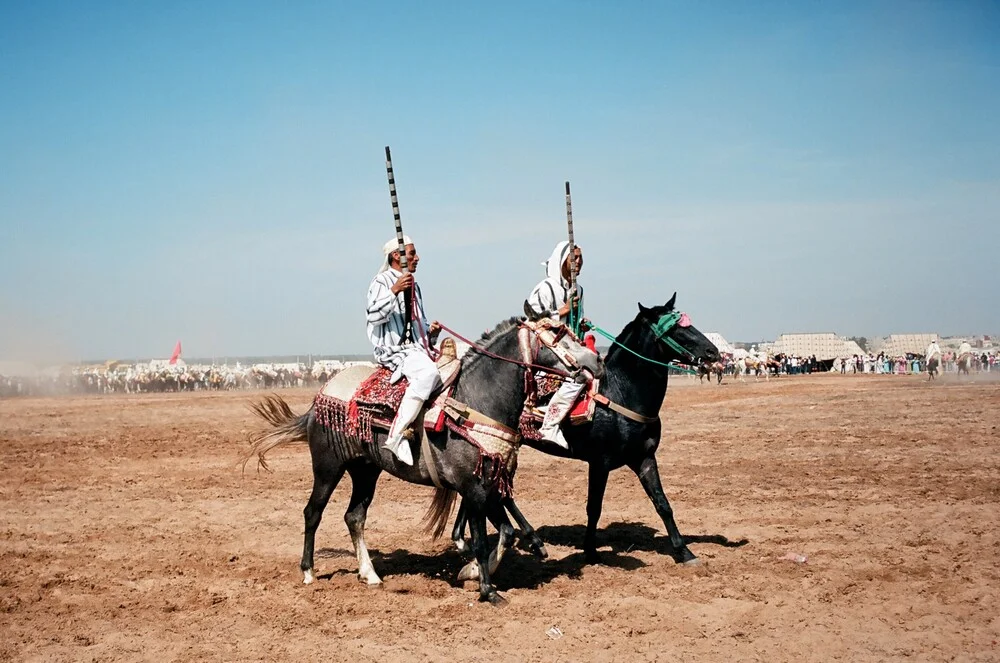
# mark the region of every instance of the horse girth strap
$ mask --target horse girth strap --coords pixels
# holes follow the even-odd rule
[[[466,404],[449,397],[445,401],[443,408],[445,414],[454,420],[461,426],[486,433],[516,446],[520,443],[521,437],[519,433],[477,411],[473,410]]]
[[[440,490],[444,487],[441,481],[432,452],[428,434],[421,420],[420,425],[421,447],[421,456],[427,466],[430,477],[434,486]]]
[[[648,417],[625,407],[615,402],[600,394],[595,394],[593,398],[595,402],[631,420],[645,424],[649,424],[660,421],[658,417]]]

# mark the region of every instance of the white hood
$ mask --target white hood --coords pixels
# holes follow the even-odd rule
[[[566,240],[557,243],[550,256],[543,264],[546,270],[546,276],[559,282],[563,281],[561,268],[567,258],[569,249],[569,242]]]

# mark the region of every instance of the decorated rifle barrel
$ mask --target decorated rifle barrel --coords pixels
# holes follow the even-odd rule
[[[399,250],[399,256],[401,269],[404,274],[408,272],[408,266],[406,261],[404,235],[402,228],[401,221],[393,169],[391,158],[390,147],[385,146],[386,166],[391,202]]]
[[[572,205],[570,187],[568,180],[565,184],[566,210],[568,233],[568,241],[569,243],[568,252],[570,267],[570,278],[571,292],[575,295],[576,269],[574,256],[575,248],[574,230],[572,212]]]
[[[406,257],[405,242],[401,221],[391,156],[390,147],[385,146],[386,166],[392,208],[398,245],[398,250],[401,270],[405,275],[409,271]],[[404,319],[405,323],[404,328],[403,341],[412,341],[412,309],[413,297],[411,288],[404,291],[404,304],[405,310]]]
[[[572,210],[572,206],[570,186],[570,181],[565,181],[566,210],[568,235],[568,255],[570,279],[570,290],[569,294],[570,312],[569,318],[570,326],[575,332],[579,332],[579,323],[575,300],[577,292],[576,279],[575,243]]]

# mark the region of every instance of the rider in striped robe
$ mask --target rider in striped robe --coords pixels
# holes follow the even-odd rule
[[[412,452],[403,434],[420,413],[426,400],[442,383],[437,367],[426,351],[422,341],[433,347],[441,328],[437,321],[427,322],[420,289],[412,277],[420,260],[410,237],[404,237],[408,274],[402,273],[397,239],[392,239],[384,245],[382,266],[370,284],[367,299],[367,333],[374,347],[374,356],[377,362],[393,372],[391,382],[395,383],[402,377],[407,377],[408,385],[384,446],[394,453],[401,463],[413,465]],[[415,312],[411,324],[413,340],[404,339],[406,315],[404,291],[412,288]]]

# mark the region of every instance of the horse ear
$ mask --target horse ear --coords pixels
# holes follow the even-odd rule
[[[534,322],[546,316],[539,314],[534,311],[527,300],[525,300],[523,305],[523,309],[525,314],[525,318],[530,321]]]
[[[676,290],[673,295],[669,301],[665,304],[665,308],[669,309],[673,309],[675,305],[675,301],[677,295]]]
[[[644,314],[651,310],[645,307],[639,301],[638,305],[639,311]]]

